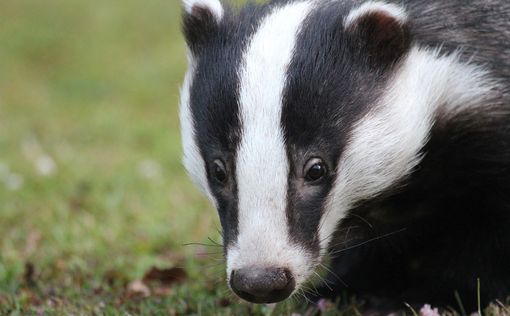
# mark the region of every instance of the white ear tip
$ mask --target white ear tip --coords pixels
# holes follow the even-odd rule
[[[374,2],[370,1],[363,4],[357,8],[353,9],[346,18],[344,24],[346,28],[355,24],[358,19],[368,14],[378,12],[383,12],[390,16],[394,17],[398,21],[403,25],[407,20],[408,16],[403,7],[393,4],[382,2]]]
[[[191,14],[192,14],[193,8],[197,7],[209,10],[211,12],[218,22],[223,18],[224,12],[223,6],[219,0],[183,0],[184,10],[185,8],[186,13]]]

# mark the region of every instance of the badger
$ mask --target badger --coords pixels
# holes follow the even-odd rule
[[[252,303],[274,303],[302,292],[323,266],[328,271],[317,290],[305,297],[334,299],[351,294],[367,308],[388,309],[427,303],[443,306],[458,306],[459,297],[467,310],[477,304],[477,295],[483,304],[510,296],[510,2],[506,0],[406,0],[402,1],[314,0],[275,0],[265,3],[249,3],[238,9],[216,0],[183,0],[183,31],[187,46],[189,67],[182,86],[180,111],[184,164],[188,174],[218,210],[225,254],[227,283],[237,296]]]

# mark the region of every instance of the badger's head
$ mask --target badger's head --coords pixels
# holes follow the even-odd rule
[[[314,273],[338,224],[355,203],[377,195],[408,174],[419,161],[419,152],[429,132],[431,110],[418,104],[430,101],[430,85],[413,75],[417,71],[431,73],[427,55],[412,48],[410,29],[404,9],[395,5],[377,2],[360,4],[355,1],[276,1],[263,5],[249,5],[236,14],[216,0],[184,0],[184,32],[189,50],[189,68],[182,90],[181,119],[185,166],[193,179],[216,205],[222,225],[228,282],[235,293],[248,301],[260,303],[276,302],[287,298]],[[407,63],[414,63],[411,71]]]

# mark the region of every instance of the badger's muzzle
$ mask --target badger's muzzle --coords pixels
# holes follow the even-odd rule
[[[240,297],[252,303],[273,303],[281,301],[289,297],[295,288],[295,281],[290,271],[284,268],[266,268],[253,267],[249,268],[244,268],[232,271],[230,279],[230,284],[233,291]]]

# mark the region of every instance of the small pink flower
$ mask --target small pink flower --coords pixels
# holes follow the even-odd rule
[[[440,316],[440,315],[437,308],[432,309],[430,305],[429,304],[425,304],[420,310],[420,316]]]
[[[317,302],[317,308],[323,313],[324,313],[332,309],[333,307],[333,306],[332,302],[326,299],[322,298]]]

